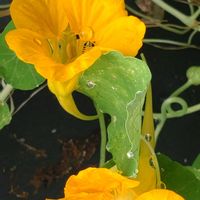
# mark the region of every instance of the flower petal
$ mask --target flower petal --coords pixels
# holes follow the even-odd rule
[[[107,194],[109,195],[101,193],[79,193],[77,194],[71,195],[68,197],[64,199],[67,200],[94,200],[92,199],[97,200],[111,200],[113,199],[111,195]]]
[[[73,98],[72,93],[77,87],[77,83],[79,78],[79,76],[75,76],[73,79],[67,82],[63,82],[53,81],[48,80],[48,86],[51,92],[54,93],[58,100],[60,104],[67,112],[80,119],[85,120],[92,120],[97,118],[97,116],[88,116],[81,113],[79,111],[75,103]]]
[[[88,51],[84,53],[78,57],[73,61],[69,63],[65,64],[62,65],[65,67],[61,67],[64,69],[60,70],[59,68],[55,70],[54,79],[60,81],[67,81],[72,79],[73,77],[89,68],[101,55],[103,53],[102,48],[97,47],[93,47],[95,48],[92,48]],[[38,65],[37,68],[39,67]]]
[[[45,37],[51,38],[54,37],[59,37],[61,33],[65,30],[68,25],[68,21],[65,10],[66,2],[65,0],[13,0],[13,1],[10,8],[12,18],[17,29],[18,28],[25,28],[37,32]]]
[[[67,200],[64,198],[60,198],[62,199],[45,199],[48,200]]]
[[[96,44],[102,47],[115,49],[116,50],[120,51],[126,55],[128,55],[135,56],[142,45],[142,41],[145,33],[145,26],[143,22],[137,18],[132,16],[128,16],[130,17],[122,17],[116,20],[109,24],[104,28],[103,28],[96,33],[95,38]]]
[[[152,190],[148,192],[144,193],[137,198],[135,199],[138,200],[184,200],[184,198],[172,191],[164,189],[155,189],[153,190]]]
[[[26,29],[19,29],[15,30],[9,32],[6,36],[6,41],[10,49],[14,51],[19,58],[25,62],[35,65],[37,72],[47,79],[64,82],[71,80],[75,76],[81,72],[82,72],[91,66],[102,53],[102,49],[95,47],[81,55],[76,59],[74,61],[67,64],[57,63],[59,62],[54,61],[50,54],[50,49],[47,41],[43,37],[36,33]]]
[[[19,58],[25,62],[27,62],[33,64],[39,59],[46,57],[44,56],[48,57],[50,53],[49,46],[48,48],[48,44],[46,41],[42,36],[37,33],[30,31],[26,29],[20,29],[16,30],[16,29],[7,33],[6,38],[5,38],[8,45],[10,49],[12,49],[16,53]]]
[[[68,180],[66,184],[65,191],[66,197],[80,193],[95,193],[108,192],[112,192],[113,189],[117,189],[119,187],[122,189],[130,189],[135,187],[140,183],[138,182],[133,180],[127,179],[129,178],[124,177],[117,173],[105,168],[87,168],[87,169],[80,171],[77,176],[71,176]]]
[[[6,35],[6,41],[10,49],[14,51],[16,53],[17,57],[23,61],[28,63],[33,64],[36,66],[36,69],[43,77],[53,79],[55,72],[63,68],[61,64],[55,63],[55,62],[50,56],[50,49],[47,41],[40,35],[36,33],[26,29],[19,29],[11,31]],[[38,64],[39,67],[37,67]]]
[[[125,8],[124,0],[100,0],[102,1],[96,0],[78,0],[74,1],[70,0],[67,0],[67,14],[69,21],[69,23],[71,27],[74,32],[78,33],[82,32],[85,28],[89,27],[93,29],[94,31],[95,32],[99,30],[111,21],[119,17],[127,15],[127,11],[126,13]]]

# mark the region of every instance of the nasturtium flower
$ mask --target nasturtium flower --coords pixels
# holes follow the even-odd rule
[[[121,52],[126,55],[135,56],[142,45],[142,41],[145,31],[145,27],[144,23],[134,16],[128,16],[125,7],[124,0],[33,0],[13,0],[10,9],[12,19],[16,27],[16,29],[9,32],[6,36],[6,40],[8,45],[16,54],[23,61],[34,65],[38,73],[47,79],[49,88],[57,97],[60,103],[66,111],[80,118],[85,118],[77,109],[72,97],[72,92],[77,89],[78,78],[87,69],[105,52],[112,50],[116,50]]]
[[[115,172],[105,168],[88,168],[81,171],[75,176],[71,176],[68,180],[65,187],[65,197],[58,200],[94,200],[92,199],[99,200],[162,200],[184,200],[182,197],[172,191],[164,189],[155,189],[138,195],[134,190],[139,184],[139,182],[135,180],[129,179]]]

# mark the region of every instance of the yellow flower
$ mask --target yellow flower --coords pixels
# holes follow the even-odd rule
[[[94,200],[92,199],[99,200],[162,200],[184,200],[182,197],[172,191],[161,189],[155,189],[144,193],[138,196],[134,190],[139,184],[139,182],[134,180],[129,179],[115,172],[108,169],[102,168],[87,168],[87,169],[80,171],[77,176],[71,176],[68,180],[65,187],[65,197],[58,200]]]
[[[77,89],[77,82],[80,75],[94,63],[96,59],[100,57],[102,53],[112,50],[116,50],[120,51],[126,55],[130,55],[135,56],[142,45],[142,41],[145,31],[145,25],[138,18],[131,16],[127,16],[123,0],[35,0],[13,0],[10,10],[13,21],[17,28],[7,34],[6,39],[8,45],[16,54],[19,58],[25,62],[33,64],[38,72],[48,80],[48,85],[50,89],[57,97],[60,103],[66,111],[80,118],[86,117],[78,111],[72,97],[72,92]]]

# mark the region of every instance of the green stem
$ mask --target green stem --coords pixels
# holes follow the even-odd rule
[[[8,84],[6,84],[2,91],[0,93],[0,102],[4,102],[6,100],[13,90],[13,89],[12,85]]]
[[[200,104],[196,104],[196,105],[188,107],[186,113],[184,115],[192,114],[192,113],[200,111]],[[154,119],[159,120],[160,121],[162,117],[162,114],[160,113],[154,113],[153,115]],[[166,116],[167,120],[168,119],[176,118],[178,116],[170,113],[169,112]]]
[[[195,112],[200,111],[200,104],[197,104],[188,108],[186,114],[190,114]]]
[[[190,10],[190,14],[193,15],[194,11],[194,7],[191,3],[192,0],[186,0],[188,1],[188,5]]]
[[[191,83],[188,81],[180,87],[170,95],[170,97],[174,97],[180,95],[180,94],[191,86]]]
[[[160,121],[156,128],[155,133],[156,142],[157,140],[159,135],[168,117],[166,116],[169,115],[170,115],[174,117],[179,117],[184,116],[187,112],[188,107],[186,101],[179,97],[170,97],[164,101],[161,107],[161,113],[159,117],[159,121]],[[177,110],[177,111],[172,109],[171,106],[171,105],[175,103],[178,104],[181,106],[181,109]]]
[[[104,114],[96,107],[98,118],[99,116],[99,121],[101,134],[101,138],[100,153],[100,158],[99,167],[102,167],[104,164],[106,160],[106,146],[107,138],[106,127],[105,123]]]
[[[200,14],[200,7],[190,16],[190,20],[194,20],[193,21],[197,19]]]
[[[170,40],[160,39],[144,39],[144,41],[143,39],[144,43],[154,43],[169,44],[183,47],[187,48],[186,47],[194,48],[197,48],[198,50],[198,47],[194,45],[191,45],[187,43],[184,43]]]
[[[161,0],[152,0],[153,2],[169,13],[181,21],[181,22],[189,27],[193,27],[194,23],[194,19],[189,16],[186,15],[176,9],[168,4]],[[199,13],[195,13],[193,14],[197,14]]]
[[[167,119],[167,117],[162,117],[161,118],[161,119],[159,123],[156,127],[155,132],[155,143],[157,143],[158,138],[161,131]],[[162,116],[162,114],[160,115]]]
[[[167,24],[163,24],[157,19],[155,19],[135,10],[126,4],[126,9],[130,12],[135,15],[143,18],[150,21],[151,22],[152,22],[157,26],[168,31],[173,32],[179,34],[184,34],[190,30],[186,28],[188,27],[183,27],[175,25]],[[175,26],[175,28],[172,27]]]
[[[10,4],[6,4],[4,5],[0,5],[0,9],[6,9],[10,7]]]
[[[188,39],[188,44],[191,44],[192,42],[192,40],[195,35],[198,31],[199,30],[194,30],[190,35]]]

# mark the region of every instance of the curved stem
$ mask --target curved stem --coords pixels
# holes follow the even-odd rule
[[[194,23],[194,22],[193,18],[189,18],[191,17],[184,14],[178,10],[168,4],[161,0],[152,0],[153,2],[169,13],[178,19],[183,23],[189,27],[192,27]],[[197,14],[199,13],[194,13]]]
[[[100,158],[99,167],[102,167],[104,165],[106,158],[106,146],[107,138],[106,127],[105,123],[104,114],[100,111],[98,107],[96,105],[97,114],[99,118],[100,129],[101,133],[101,138],[100,153]]]
[[[179,97],[170,97],[164,101],[161,107],[161,112],[159,120],[160,120],[159,124],[157,126],[155,132],[155,136],[157,142],[157,140],[159,135],[167,119],[167,114],[168,114],[174,117],[180,117],[185,115],[187,111],[188,107],[186,101]],[[171,108],[171,104],[175,104],[173,103],[179,104],[182,108],[176,111]]]
[[[197,104],[188,108],[186,114],[190,114],[195,112],[200,111],[200,104]]]
[[[191,83],[188,81],[180,87],[169,96],[172,97],[180,95],[180,94],[191,86]]]
[[[186,113],[184,115],[192,114],[192,113],[200,111],[200,103],[189,107],[188,106]],[[155,120],[159,120],[160,121],[162,117],[162,114],[160,113],[155,113],[154,112],[153,117]],[[169,113],[167,113],[166,117],[167,119],[176,118],[177,116],[178,115],[174,115],[173,113],[173,115]]]
[[[155,133],[155,143],[157,143],[158,138],[161,131],[167,119],[168,118],[162,118],[158,125],[156,126]]]
[[[145,44],[146,43],[154,43],[169,44],[179,46],[186,48],[186,47],[189,48],[197,48],[197,49],[200,47],[193,45],[191,45],[187,43],[179,42],[170,40],[162,39],[147,39],[149,38],[143,40]]]
[[[190,11],[191,16],[194,12],[194,7],[191,3],[191,0],[186,0],[188,1],[188,4]]]
[[[13,89],[12,85],[8,84],[6,84],[2,91],[0,93],[0,102],[4,102],[6,100],[13,90]]]
[[[12,115],[12,116],[16,114],[18,111],[19,113],[19,109],[20,111],[32,98],[47,86],[47,84],[45,84],[41,86],[36,90],[23,102],[18,106],[16,110],[11,111]]]
[[[137,11],[126,4],[126,9],[131,13],[135,15],[143,18],[151,22],[152,23],[153,23],[157,26],[163,29],[177,34],[182,34],[180,35],[184,34],[190,30],[190,28],[179,26],[178,25],[164,24],[157,19],[155,19],[142,13]]]
[[[192,42],[193,37],[195,36],[198,31],[199,30],[194,30],[190,35],[188,39],[188,44],[191,44]]]
[[[193,20],[195,20],[199,17],[200,13],[200,7],[191,15],[190,19]]]

